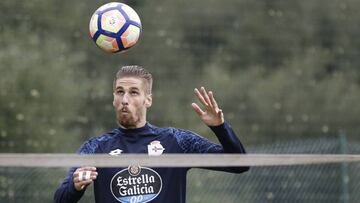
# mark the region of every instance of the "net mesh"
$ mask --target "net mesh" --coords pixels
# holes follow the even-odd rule
[[[248,172],[240,175],[206,170],[202,169],[194,169],[190,170],[188,175],[187,196],[187,202],[225,202],[229,203],[236,202],[350,202],[356,202],[360,197],[358,193],[360,186],[360,177],[357,172],[360,168],[360,164],[356,163],[339,163],[337,164],[324,164],[306,165],[286,166],[254,167]],[[0,167],[0,198],[1,202],[51,202],[54,192],[62,181],[66,174],[67,168],[40,168],[26,167],[22,168],[4,167]],[[248,148],[249,153],[303,153],[326,154],[336,154],[343,153],[345,149],[349,153],[360,153],[360,144],[349,144],[343,145],[340,139],[334,139],[322,138],[314,140],[297,141],[277,143]],[[80,202],[94,202],[92,191],[94,189],[90,186]]]
[[[294,166],[253,167],[249,172],[242,175],[226,174],[198,169],[191,171],[189,174],[188,198],[189,202],[284,202],[357,202],[360,196],[358,192],[360,188],[358,169],[360,168],[360,164],[354,163],[352,164],[341,163],[337,164],[302,165]],[[344,147],[339,139],[332,139],[323,138],[314,140],[297,141],[259,146],[248,150],[253,153],[306,153],[323,154],[327,153],[332,154],[342,153]],[[348,144],[345,150],[349,153],[360,153],[360,144]]]

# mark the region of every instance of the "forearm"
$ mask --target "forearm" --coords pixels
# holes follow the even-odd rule
[[[233,130],[227,122],[225,122],[219,126],[210,126],[211,130],[214,132],[222,146],[224,151],[224,153],[239,153],[244,154],[246,153],[245,149],[237,136]]]
[[[244,154],[246,153],[245,149],[235,133],[232,129],[229,124],[225,122],[222,125],[214,127],[210,127],[214,133],[215,133],[218,138],[220,143],[221,143],[223,151],[221,152],[226,153],[237,153]],[[247,171],[251,168],[247,167],[219,167],[217,168],[207,168],[214,170],[225,171],[233,173],[242,173]]]

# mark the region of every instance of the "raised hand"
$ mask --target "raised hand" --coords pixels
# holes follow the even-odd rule
[[[209,126],[216,126],[220,125],[224,123],[224,117],[223,113],[221,109],[219,109],[218,105],[215,99],[212,91],[206,91],[204,87],[201,87],[199,91],[196,87],[194,91],[196,96],[200,102],[204,106],[204,110],[200,108],[198,104],[192,102],[192,106],[194,110],[199,116],[204,123]]]

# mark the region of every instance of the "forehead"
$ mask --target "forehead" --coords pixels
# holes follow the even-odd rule
[[[123,77],[116,80],[115,88],[136,88],[143,88],[144,84],[144,82],[141,78],[135,77]]]

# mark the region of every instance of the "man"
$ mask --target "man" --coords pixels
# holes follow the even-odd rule
[[[114,80],[113,106],[114,106],[119,127],[108,133],[86,141],[78,151],[82,154],[105,153],[115,156],[120,156],[125,153],[146,153],[150,155],[160,155],[166,153],[246,153],[244,148],[234,132],[224,120],[224,116],[211,91],[207,92],[205,88],[195,89],[195,94],[204,108],[199,107],[197,103],[192,103],[193,110],[198,114],[200,118],[215,134],[222,145],[215,144],[192,132],[175,128],[159,128],[147,122],[146,117],[147,110],[152,104],[152,75],[140,66],[124,66],[118,71]],[[54,198],[55,202],[67,203],[76,202],[82,197],[86,188],[89,184],[94,183],[95,200],[99,203],[128,202],[184,203],[186,192],[186,174],[189,168],[150,168],[138,166],[129,166],[129,168],[102,168],[88,167],[72,168],[63,182],[56,192]],[[249,167],[231,167],[229,168],[213,168],[217,170],[221,170],[236,173],[246,172]]]

